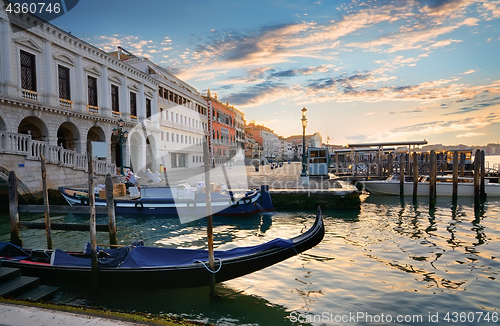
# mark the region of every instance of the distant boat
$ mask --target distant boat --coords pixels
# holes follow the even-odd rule
[[[205,286],[210,284],[209,276],[211,271],[207,270],[208,260],[208,251],[204,250],[149,247],[142,246],[139,241],[131,245],[117,249],[99,250],[98,269],[98,277],[100,286],[104,287],[127,288],[175,288]],[[290,239],[277,239],[255,246],[234,248],[226,251],[215,250],[215,282],[221,282],[239,277],[262,269],[285,260],[309,249],[321,242],[325,232],[321,211],[318,207],[316,218],[311,228],[303,233]],[[39,277],[43,280],[60,283],[90,284],[91,276],[91,265],[89,244],[84,252],[66,252],[59,249],[53,250],[29,250],[14,245],[10,243],[0,242],[0,255],[2,266],[20,268],[22,275]]]
[[[182,191],[177,188],[165,187],[145,187],[141,190],[141,194],[134,197],[128,196],[122,196],[114,199],[116,214],[139,214],[183,216],[188,216],[193,219],[205,217],[207,212],[206,205],[206,196],[204,192],[197,191],[193,188],[183,188]],[[215,192],[211,193],[211,201],[212,211],[214,215],[249,215],[259,213],[272,213],[274,210],[270,195],[268,191],[268,186],[262,186],[261,189],[254,189],[243,191],[233,191]],[[88,205],[88,189],[75,189],[67,187],[59,187],[60,192],[70,205],[75,206]],[[95,198],[95,206],[106,206],[106,199]]]
[[[359,181],[363,188],[375,195],[400,195],[400,180],[399,175],[393,175],[384,180],[379,180]],[[447,175],[445,176],[437,176],[436,189],[436,196],[452,196],[453,192],[453,187],[452,176]],[[474,182],[473,178],[467,177],[458,177],[458,187],[457,196],[474,196]],[[421,176],[418,181],[417,192],[418,196],[429,196],[429,176]],[[496,183],[491,183],[487,180],[485,180],[485,192],[488,197],[495,197],[500,196],[500,184]],[[408,181],[404,180],[404,196],[413,196],[413,181]]]

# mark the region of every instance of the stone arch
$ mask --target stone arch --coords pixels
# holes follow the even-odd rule
[[[146,167],[150,169],[153,173],[154,172],[159,168],[154,168],[160,165],[156,163],[156,141],[154,137],[155,136],[149,135],[146,139]]]
[[[37,117],[33,116],[28,116],[21,121],[18,127],[18,133],[25,134],[31,134],[32,139],[35,140],[49,142],[49,135],[48,128],[42,120]]]
[[[97,126],[94,126],[90,128],[87,133],[87,140],[93,141],[106,142],[106,138],[105,133],[102,128]]]
[[[143,169],[145,165],[143,159],[142,159],[145,155],[145,149],[143,145],[145,143],[142,136],[139,132],[132,131],[128,138],[128,146],[130,150],[130,166],[135,173],[136,173]]]
[[[71,122],[63,122],[59,127],[57,133],[57,145],[62,145],[62,147],[69,150],[73,150],[81,154],[81,140],[80,133],[77,127]]]

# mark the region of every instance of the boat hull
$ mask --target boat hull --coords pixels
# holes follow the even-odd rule
[[[183,216],[205,216],[207,210],[206,206],[205,193],[197,194],[197,198],[193,200],[188,200],[168,198],[163,199],[157,198],[123,199],[115,199],[115,213],[122,215],[134,214]],[[254,190],[247,192],[244,197],[233,200],[227,195],[213,194],[211,203],[213,215],[249,215],[259,213],[272,213],[274,210],[269,192],[267,186],[263,186],[260,190]],[[78,197],[69,193],[68,188],[59,187],[59,190],[68,203],[73,206],[84,206],[88,205],[88,197]],[[106,199],[95,198],[95,206],[106,206]]]
[[[210,273],[202,263],[195,263],[187,265],[160,267],[125,268],[98,268],[98,274],[99,286],[105,288],[109,287],[126,288],[176,288],[206,286],[210,284]],[[291,239],[293,247],[274,247],[245,256],[222,259],[220,269],[215,275],[215,282],[221,282],[239,277],[262,269],[280,262],[309,249],[321,242],[325,232],[320,209],[312,227],[304,233]],[[6,259],[2,259],[2,266],[20,268],[22,275],[39,277],[45,281],[59,284],[66,283],[91,284],[91,269],[87,267],[76,267],[54,266],[49,264]],[[216,269],[221,262],[216,261]]]

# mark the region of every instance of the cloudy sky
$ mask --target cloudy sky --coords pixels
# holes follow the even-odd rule
[[[426,139],[429,143],[481,145],[500,142],[500,0],[475,1],[471,0],[315,1],[270,0],[262,1],[210,0],[171,1],[161,0],[129,1],[125,0],[84,0],[68,13],[53,21],[55,25],[107,51],[112,51],[121,46],[139,56],[145,56],[168,69],[203,93],[209,88],[224,102],[228,101],[246,114],[246,120],[266,125],[282,136],[301,134],[300,111],[304,106],[309,110],[307,133],[318,132],[331,144],[416,140]]]

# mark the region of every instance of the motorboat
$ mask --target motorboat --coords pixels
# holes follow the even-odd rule
[[[183,185],[180,187],[144,187],[140,189],[140,194],[119,196],[114,198],[115,214],[140,214],[203,217],[206,216],[207,211],[206,202],[206,193],[194,187]],[[259,189],[252,189],[241,191],[236,190],[228,191],[227,190],[211,192],[211,201],[212,213],[215,215],[249,215],[259,213],[272,213],[274,210],[268,186],[264,185]],[[65,187],[59,187],[61,194],[70,205],[75,206],[88,205],[89,201],[88,194],[88,189]],[[106,206],[106,199],[95,197],[95,206]]]

